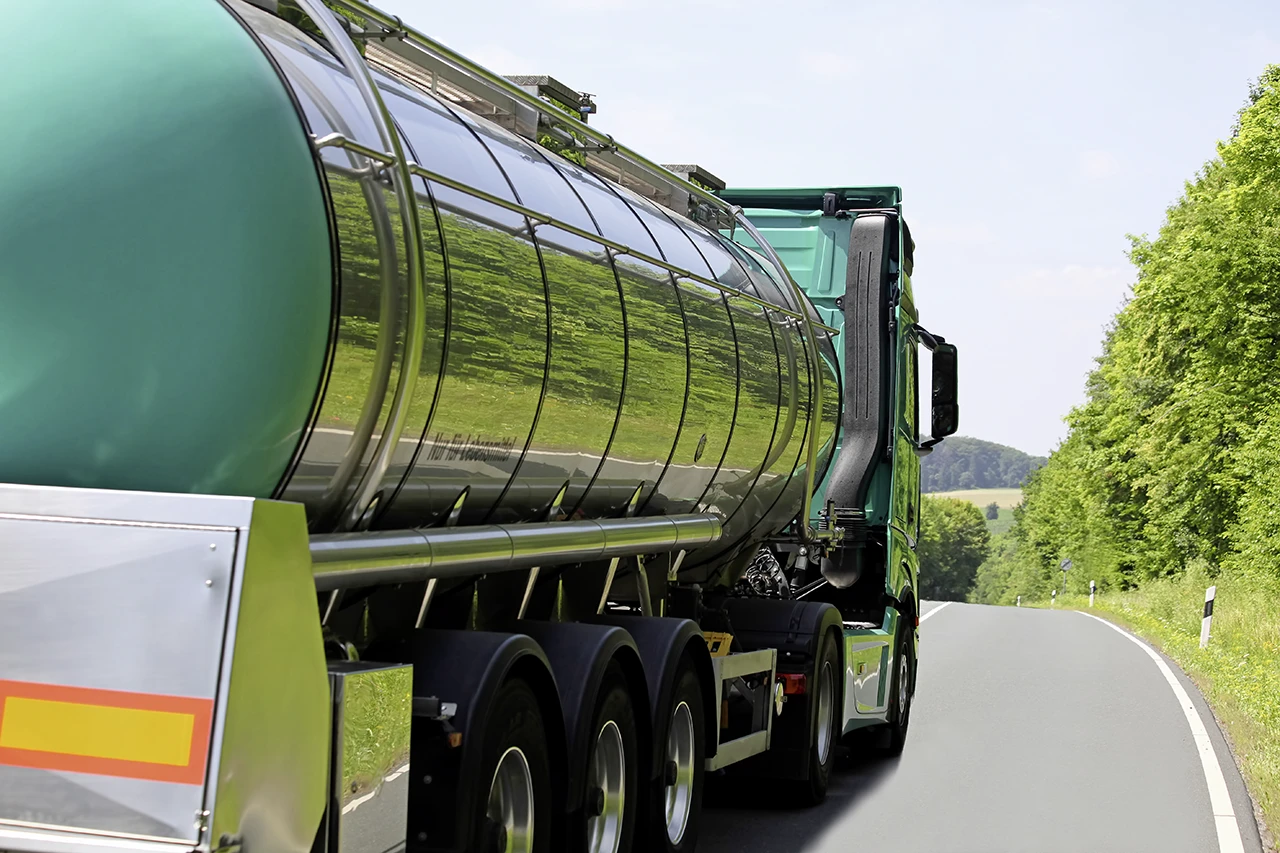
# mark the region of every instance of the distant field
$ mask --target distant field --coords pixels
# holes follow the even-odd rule
[[[983,508],[994,502],[1003,510],[1009,510],[1021,503],[1022,499],[1021,488],[995,488],[993,489],[975,489],[933,493],[929,496],[951,498],[969,501]]]
[[[987,519],[987,527],[992,536],[1007,532],[1014,524],[1013,510],[1001,508],[998,513],[998,519]]]

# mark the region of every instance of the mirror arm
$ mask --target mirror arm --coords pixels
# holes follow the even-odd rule
[[[946,343],[946,339],[939,335],[935,335],[929,332],[917,322],[913,327],[916,333],[931,352],[935,350],[941,344]]]

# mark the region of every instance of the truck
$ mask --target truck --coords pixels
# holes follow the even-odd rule
[[[547,78],[502,78],[362,0],[199,0],[178,4],[83,2],[63,11],[56,40],[18,40],[2,60],[17,84],[0,103],[0,306],[0,849],[9,853],[341,851],[694,851],[708,775],[742,774],[813,804],[825,796],[838,743],[901,750],[914,691],[918,617],[919,456],[957,428],[956,347],[920,327],[910,285],[914,250],[896,189],[733,190],[657,165],[588,124],[592,100]],[[931,352],[928,430],[921,425],[919,348]],[[47,22],[32,4],[10,4],[12,22],[32,33]]]

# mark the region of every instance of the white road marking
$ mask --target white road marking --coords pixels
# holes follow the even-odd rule
[[[932,609],[920,616],[919,621],[921,623],[942,609],[943,609],[954,602],[943,602],[939,604]]]
[[[342,810],[342,814],[349,814],[363,804],[378,795],[381,791],[381,784],[369,793],[347,804]],[[384,782],[391,782],[407,772],[410,768],[410,764],[406,764],[384,777]]]
[[[1209,794],[1218,840],[1219,853],[1243,853],[1242,837],[1218,758],[1208,734],[1207,728],[1186,691],[1160,655],[1149,645],[1129,632],[1097,616],[1081,612],[1081,614],[1098,621],[1116,631],[1140,647],[1156,664],[1172,689],[1183,711],[1197,747]]]
[[[361,805],[376,796],[380,790],[379,788],[351,802],[342,808],[342,813],[347,814],[355,810]]]

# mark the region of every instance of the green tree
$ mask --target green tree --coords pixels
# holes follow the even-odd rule
[[[922,490],[926,492],[940,492],[968,488],[1019,488],[1030,473],[1045,463],[1045,458],[1030,455],[1011,447],[964,436],[953,436],[935,448],[921,463]]]
[[[920,539],[919,546],[921,597],[936,600],[965,600],[976,580],[978,568],[989,555],[990,535],[981,511],[972,503],[955,499],[925,497],[922,502]]]
[[[1029,476],[1010,541],[981,572],[975,595],[986,601],[1007,600],[1017,583],[1012,568],[1047,579],[1062,556],[1070,555],[1082,571],[1069,573],[1068,588],[1079,592],[1091,577],[1103,588],[1132,588],[1151,578],[1182,575],[1192,565],[1207,565],[1210,573],[1242,571],[1280,577],[1280,413],[1273,391],[1280,379],[1280,193],[1280,66],[1271,66],[1253,86],[1230,139],[1218,144],[1217,155],[1188,182],[1155,238],[1133,237],[1130,258],[1137,272],[1131,295],[1106,334],[1101,355],[1086,384],[1086,402],[1068,415],[1069,435],[1042,469]]]
[[[996,520],[999,516],[999,507],[996,502],[992,502],[985,507],[984,513],[987,520]]]

